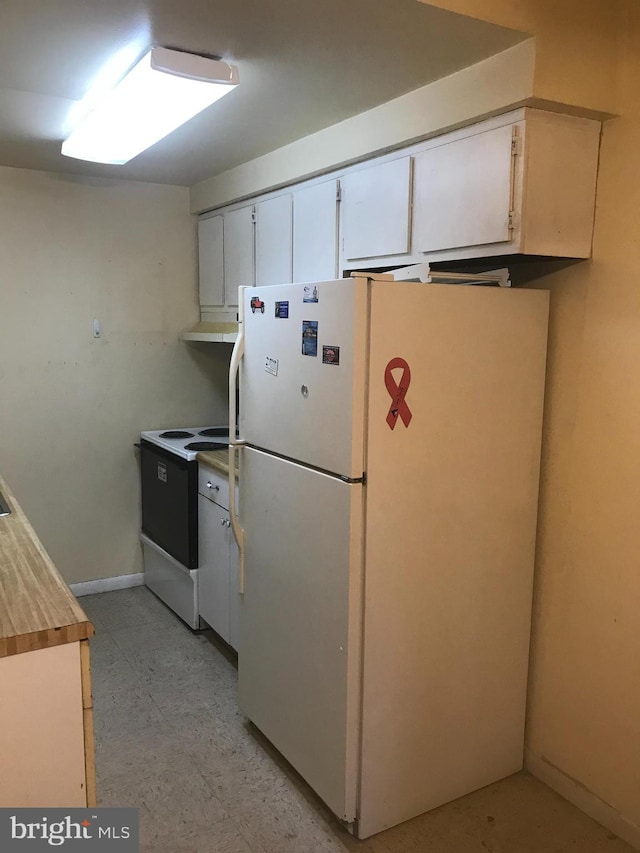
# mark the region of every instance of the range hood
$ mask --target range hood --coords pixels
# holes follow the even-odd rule
[[[181,339],[185,341],[210,342],[226,343],[233,344],[236,339],[238,331],[238,323],[230,320],[210,320],[202,319],[193,328],[181,334]]]

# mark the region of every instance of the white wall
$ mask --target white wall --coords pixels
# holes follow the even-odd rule
[[[138,461],[133,445],[141,430],[226,420],[225,376],[230,349],[223,345],[180,343],[178,334],[198,319],[195,217],[190,216],[188,189],[140,183],[75,178],[18,169],[0,168],[0,469],[68,583],[140,571]],[[92,338],[93,318],[102,321],[102,338]]]

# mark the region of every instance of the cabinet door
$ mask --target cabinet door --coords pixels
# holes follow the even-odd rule
[[[347,174],[343,180],[344,257],[348,260],[403,254],[409,252],[410,196],[411,174],[411,157],[402,158]]]
[[[198,497],[199,511],[199,547],[200,551],[199,586],[199,611],[201,616],[225,641],[229,641],[229,512],[201,495]]]
[[[254,260],[254,238],[253,205],[244,207],[224,214],[224,274],[225,306],[234,307],[238,305],[238,286],[244,285],[252,287],[255,281]]]
[[[291,283],[292,236],[292,224],[291,195],[287,194],[256,204],[256,286]]]
[[[427,150],[415,157],[414,178],[413,251],[424,252],[505,242],[511,239],[510,215],[513,192],[513,160],[512,149],[513,127],[509,125],[450,142]]]
[[[199,286],[200,296],[200,305],[220,307],[224,305],[224,277],[223,254],[223,218],[220,214],[210,217],[200,219],[198,223]]]
[[[299,282],[331,280],[337,277],[338,193],[338,181],[334,180],[301,189],[293,194],[293,281]]]

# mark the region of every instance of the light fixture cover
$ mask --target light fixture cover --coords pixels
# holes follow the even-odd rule
[[[153,47],[79,124],[62,145],[62,154],[79,159],[112,164],[124,164],[232,90],[239,82],[238,71],[236,67],[225,62],[161,47]]]

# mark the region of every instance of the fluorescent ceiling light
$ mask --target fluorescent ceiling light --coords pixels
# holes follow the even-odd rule
[[[62,154],[79,159],[112,164],[124,164],[232,90],[239,82],[237,68],[224,62],[161,47],[151,49],[80,123],[62,145]]]

